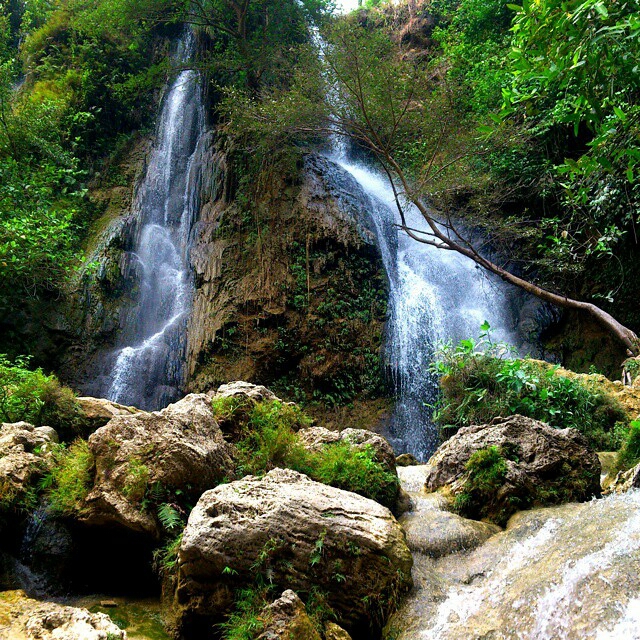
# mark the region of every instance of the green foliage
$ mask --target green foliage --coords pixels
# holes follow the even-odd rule
[[[147,492],[149,484],[150,472],[147,466],[141,462],[138,458],[132,457],[128,462],[126,479],[123,486],[122,493],[130,500],[135,503],[141,503]]]
[[[257,403],[246,417],[246,422],[237,445],[240,456],[239,469],[242,475],[250,474],[261,475],[276,467],[293,469],[307,475],[314,480],[371,498],[391,508],[395,506],[398,488],[398,478],[376,460],[375,451],[369,447],[358,448],[347,442],[343,442],[327,445],[317,452],[309,451],[303,447],[296,432],[299,428],[310,425],[309,419],[295,406],[283,404],[277,401]]]
[[[183,528],[185,524],[182,515],[181,510],[174,505],[165,502],[160,504],[157,511],[158,519],[165,530],[170,533]]]
[[[0,478],[0,515],[7,513],[14,514],[18,512],[27,514],[32,512],[37,508],[39,495],[37,487],[31,486],[21,489],[15,484],[11,483],[8,478]],[[38,465],[42,467],[45,465]]]
[[[442,48],[442,56],[448,66],[448,79],[460,90],[455,93],[462,114],[467,112],[477,118],[500,106],[502,99],[502,88],[507,76],[505,65],[511,37],[510,30],[512,13],[502,0],[446,0],[432,3],[439,24],[434,33],[434,38]]]
[[[551,166],[538,165],[538,182],[561,210],[560,230],[553,235],[549,250],[554,248],[553,238],[564,246],[565,255],[550,251],[550,259],[585,263],[595,269],[594,260],[609,260],[626,234],[633,234],[640,215],[640,191],[638,179],[640,116],[637,88],[640,82],[640,5],[637,0],[618,2],[610,0],[528,0],[519,5],[509,5],[515,12],[510,70],[512,80],[504,92],[503,118],[521,124],[520,136],[529,138],[534,155],[551,157]],[[605,292],[602,296],[610,300],[614,292]]]
[[[204,0],[198,3],[186,2],[185,21],[192,21],[209,36],[214,44],[215,57],[210,60],[213,73],[226,85],[234,85],[255,92],[260,88],[271,87],[287,82],[287,77],[290,71],[290,56],[295,47],[308,39],[307,20],[323,21],[333,9],[333,2],[329,0],[247,0]]]
[[[0,354],[0,416],[4,422],[26,421],[38,426],[46,425],[60,430],[64,435],[72,432],[79,419],[79,412],[75,397],[71,389],[62,386],[56,377],[52,375],[48,376],[39,368],[35,370],[29,370],[29,357],[19,357],[11,361],[4,354]]]
[[[76,515],[83,507],[83,502],[91,489],[94,473],[94,458],[86,440],[78,439],[67,448],[60,446],[54,453],[52,470],[43,479],[41,487],[45,492],[46,499],[52,512],[64,516]]]
[[[628,469],[634,466],[640,462],[640,421],[631,421],[628,430],[626,434],[617,458],[617,466],[621,469]]]
[[[182,542],[183,532],[181,531],[178,535],[168,540],[163,547],[155,550],[153,556],[153,560],[154,570],[164,577],[168,577],[175,574],[178,564],[178,554],[180,546]]]
[[[572,427],[583,433],[594,450],[612,450],[618,448],[620,435],[615,423],[626,421],[626,415],[618,402],[603,391],[557,373],[557,367],[545,366],[535,361],[505,357],[508,347],[483,340],[478,343],[472,340],[463,340],[456,346],[446,346],[438,354],[434,369],[440,376],[441,395],[435,417],[446,435],[452,435],[459,427],[490,422],[495,417],[519,414],[546,422],[557,428]]]
[[[233,611],[226,621],[220,625],[224,640],[252,640],[258,636],[268,623],[268,619],[260,614],[270,601],[268,597],[270,589],[264,586],[252,586],[244,589],[238,590]]]
[[[467,471],[461,493],[456,496],[453,506],[456,511],[465,517],[480,519],[494,515],[496,495],[503,483],[507,472],[507,465],[501,449],[496,446],[490,446],[473,453],[465,466]]]
[[[86,197],[87,166],[111,148],[111,140],[119,134],[144,125],[148,120],[154,92],[166,79],[165,65],[154,65],[152,22],[145,18],[159,16],[167,3],[153,1],[109,0],[94,1],[64,0],[55,3],[44,0],[26,2],[16,16],[15,33],[22,41],[19,62],[17,49],[6,51],[6,35],[0,23],[0,304],[7,309],[27,295],[40,296],[47,290],[59,290],[81,263],[80,241],[94,213]],[[19,92],[14,88],[20,72],[28,72],[28,78]]]
[[[397,499],[398,485],[397,477],[388,471],[376,460],[375,451],[368,447],[359,450],[347,442],[343,442],[327,446],[308,461],[308,475],[317,481],[368,497],[392,509],[394,508]],[[306,472],[303,465],[300,471]]]

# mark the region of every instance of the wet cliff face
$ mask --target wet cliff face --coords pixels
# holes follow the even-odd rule
[[[65,317],[65,334],[68,347],[60,358],[59,373],[63,380],[82,393],[97,394],[99,387],[95,384],[98,376],[97,355],[102,351],[115,348],[118,334],[126,320],[123,310],[128,309],[136,295],[134,272],[126,253],[132,250],[136,227],[136,222],[132,209],[135,190],[146,170],[152,142],[150,137],[139,136],[132,140],[103,172],[95,178],[90,188],[90,195],[100,215],[92,225],[84,249],[87,257],[83,267],[70,288],[65,299],[59,301],[56,316]]]
[[[212,131],[202,142],[202,205],[192,235],[190,258],[196,289],[187,331],[187,391],[203,391],[237,378],[269,385],[286,398],[317,404],[317,413],[330,425],[374,426],[385,416],[390,404],[380,355],[386,314],[387,284],[372,232],[367,228],[360,190],[353,180],[321,156],[307,156],[290,174],[275,172],[261,184],[256,199],[246,199],[235,189],[238,179],[230,169]],[[93,194],[103,213],[93,228],[88,249],[89,261],[65,310],[69,344],[61,369],[62,377],[84,394],[98,394],[101,354],[117,347],[117,337],[127,319],[126,311],[137,294],[131,260],[136,227],[131,205],[136,186],[145,174],[150,151],[150,140],[141,138],[124,152],[119,163],[94,187]]]
[[[195,230],[191,254],[196,280],[196,292],[188,336],[189,391],[202,391],[236,378],[269,385],[285,397],[335,408],[356,403],[357,410],[333,410],[322,417],[342,424],[375,424],[388,405],[380,356],[387,297],[385,276],[371,231],[367,228],[359,188],[350,177],[321,156],[307,156],[295,175],[276,175],[265,181],[259,197],[251,201],[230,197],[231,178],[224,155],[216,151],[212,140],[204,174],[211,178],[205,189],[208,195]]]

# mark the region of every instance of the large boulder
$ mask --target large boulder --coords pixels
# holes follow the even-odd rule
[[[412,497],[413,508],[402,516],[399,521],[405,531],[407,538],[407,543],[412,552],[419,553],[434,558],[442,557],[459,552],[467,552],[476,548],[501,530],[497,525],[468,519],[440,508],[436,502],[427,498],[418,498]]]
[[[91,613],[85,609],[61,605],[51,602],[42,602],[29,598],[20,590],[0,593],[0,637],[6,640],[126,640],[127,634],[111,621],[107,615],[102,613]]]
[[[101,398],[87,397],[79,397],[75,399],[79,414],[78,421],[78,429],[83,436],[86,437],[101,427],[105,425],[114,417],[132,415],[141,411],[133,407],[129,407]]]
[[[30,489],[36,482],[50,467],[50,454],[54,446],[58,441],[57,433],[49,427],[37,427],[25,422],[17,423],[3,423],[0,427],[0,511],[13,506],[20,506],[28,497]]]
[[[89,438],[89,447],[94,456],[96,470],[94,484],[85,501],[81,520],[91,525],[117,524],[132,531],[158,535],[159,525],[154,510],[143,510],[142,502],[150,488],[155,487],[170,497],[178,490],[184,499],[196,501],[202,492],[216,485],[224,479],[232,479],[234,474],[233,447],[225,441],[214,417],[209,397],[193,394],[159,412],[117,415]]]
[[[244,400],[254,403],[266,401],[281,401],[277,396],[264,386],[254,384],[243,381],[235,381],[230,383],[221,385],[216,392],[208,394],[213,398],[232,398],[243,401]]]
[[[183,631],[191,630],[204,617],[213,623],[220,621],[232,605],[235,590],[254,583],[259,575],[281,589],[292,589],[302,595],[314,590],[326,592],[328,603],[337,614],[339,623],[356,638],[369,638],[370,628],[382,624],[382,619],[395,602],[398,594],[410,586],[412,559],[402,529],[389,510],[373,501],[351,493],[312,481],[301,473],[276,468],[261,479],[250,476],[230,484],[222,485],[204,494],[190,515],[179,552],[179,567],[176,604],[178,620]]]
[[[597,454],[589,450],[583,436],[574,429],[554,429],[547,424],[517,415],[506,418],[497,418],[489,425],[475,425],[461,429],[438,449],[430,461],[426,476],[426,488],[432,491],[444,489],[455,497],[468,492],[471,472],[468,463],[475,453],[493,448],[499,452],[501,469],[489,511],[482,514],[500,523],[519,508],[572,501],[584,501],[600,494],[600,476],[601,466]]]
[[[414,465],[398,469],[403,488],[410,498],[410,509],[398,519],[407,536],[407,543],[415,558],[421,556],[438,559],[455,553],[472,551],[501,530],[497,525],[464,518],[448,510],[449,502],[438,493],[427,493],[424,488],[426,476],[429,470],[429,465]]]

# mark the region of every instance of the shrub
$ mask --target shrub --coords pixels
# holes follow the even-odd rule
[[[135,503],[141,503],[147,492],[149,482],[150,474],[148,467],[141,462],[138,458],[133,457],[128,460],[128,464],[126,480],[123,487],[122,492],[128,499]]]
[[[67,449],[62,445],[54,452],[54,464],[52,470],[43,479],[41,486],[45,491],[51,511],[60,515],[72,515],[82,509],[83,502],[89,492],[93,480],[94,464],[94,458],[89,448],[87,440],[77,439]]]
[[[507,472],[506,460],[501,449],[496,446],[490,446],[473,453],[466,464],[467,473],[462,492],[456,496],[453,507],[460,515],[470,518],[480,519],[493,516],[496,504],[496,495],[503,483]],[[502,520],[503,516],[497,519]]]
[[[308,474],[314,480],[368,497],[392,509],[395,505],[398,491],[398,481],[396,475],[386,470],[375,458],[375,452],[370,446],[360,450],[345,442],[328,445],[314,455],[310,455]]]
[[[398,478],[375,459],[375,451],[370,448],[360,449],[344,442],[327,445],[317,452],[309,451],[303,447],[295,430],[303,426],[308,426],[311,422],[297,406],[271,401],[256,404],[248,413],[241,437],[237,444],[240,456],[239,469],[241,475],[262,475],[275,467],[289,468],[307,475],[314,480],[371,498],[390,508],[395,506],[398,488]],[[245,412],[246,404],[239,409]]]
[[[177,536],[168,540],[163,547],[155,550],[153,554],[153,565],[156,572],[165,579],[175,574],[178,566],[178,554],[183,536],[182,530]]]
[[[636,420],[631,422],[623,443],[617,458],[617,466],[621,469],[628,469],[634,466],[640,462],[640,420]]]
[[[616,450],[621,444],[619,429],[615,426],[627,419],[623,408],[614,398],[596,388],[558,374],[557,367],[546,367],[533,360],[508,358],[508,347],[486,341],[463,340],[456,346],[447,346],[440,350],[435,369],[440,376],[441,395],[433,418],[441,425],[443,436],[450,436],[463,426],[485,423],[496,417],[518,414],[546,422],[557,428],[573,427],[583,433],[593,450]]]
[[[234,610],[225,622],[220,625],[224,640],[253,640],[263,631],[268,621],[261,614],[269,602],[268,596],[269,588],[262,586],[250,586],[237,592]]]
[[[61,431],[63,436],[66,432],[72,432],[77,425],[80,418],[80,413],[72,390],[62,385],[54,375],[47,376],[41,369],[29,370],[29,357],[18,357],[12,363],[4,354],[0,354],[0,417],[7,422],[27,421],[37,426],[47,425]]]

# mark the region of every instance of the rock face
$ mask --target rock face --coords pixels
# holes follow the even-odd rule
[[[623,472],[619,472],[613,481],[606,487],[606,493],[623,493],[633,489],[640,489],[640,463],[633,468]]]
[[[49,427],[36,427],[25,422],[17,423],[3,423],[0,427],[0,510],[21,501],[25,496],[28,490],[49,468],[49,453],[58,439],[56,432]]]
[[[83,520],[90,525],[117,524],[134,531],[157,535],[158,525],[154,514],[144,511],[140,505],[147,489],[157,484],[170,491],[180,490],[195,500],[204,491],[214,486],[224,478],[233,478],[232,445],[226,443],[214,418],[209,399],[206,395],[191,395],[159,412],[118,415],[89,438],[89,446],[95,458],[96,472],[93,488],[87,497]]]
[[[105,399],[89,397],[79,397],[75,399],[81,415],[82,435],[86,437],[101,427],[107,424],[113,417],[134,414],[140,411],[133,407],[127,407]]]
[[[370,431],[362,429],[354,429],[348,428],[338,432],[321,427],[312,427],[301,429],[298,433],[302,445],[309,450],[317,451],[327,444],[334,444],[340,442],[346,442],[358,449],[371,448],[375,453],[375,460],[384,465],[390,472],[395,473],[396,469],[395,462],[395,455],[392,447],[384,438]]]
[[[188,332],[187,356],[190,391],[207,391],[232,379],[259,380],[268,386],[278,379],[295,381],[295,388],[309,396],[315,392],[339,398],[344,394],[344,379],[354,380],[360,389],[383,385],[382,370],[376,371],[370,366],[378,355],[386,308],[386,279],[367,219],[368,197],[348,174],[322,156],[310,155],[292,173],[265,176],[258,196],[251,203],[255,221],[235,199],[237,180],[224,152],[212,139],[202,166],[204,181],[203,207],[193,231],[194,239],[190,255],[197,283]],[[347,323],[334,309],[337,298],[351,310]],[[362,425],[362,412],[341,426]],[[373,407],[375,397],[370,393],[362,401]],[[255,235],[255,223],[259,219],[261,228],[259,240]],[[375,423],[376,415],[366,419],[365,426]],[[318,410],[319,418],[335,414]]]
[[[426,477],[426,488],[432,491],[445,487],[455,495],[464,491],[464,481],[468,475],[466,464],[475,452],[493,446],[498,447],[502,453],[506,467],[505,477],[497,491],[495,509],[513,513],[515,500],[522,507],[566,501],[584,501],[600,494],[600,464],[597,454],[589,450],[583,437],[574,429],[557,430],[539,421],[517,415],[505,419],[497,418],[489,425],[470,426],[462,429],[438,449],[430,461]]]
[[[126,640],[127,634],[113,623],[108,616],[102,613],[91,614],[88,610],[33,600],[20,591],[0,593],[0,637],[6,640]]]
[[[212,621],[219,620],[232,603],[234,590],[255,581],[257,574],[262,574],[277,587],[294,589],[297,593],[308,593],[312,587],[327,593],[328,603],[338,615],[338,622],[356,638],[366,638],[393,602],[393,596],[410,586],[411,556],[401,528],[388,510],[375,502],[357,495],[314,482],[303,475],[289,470],[275,469],[261,479],[250,476],[230,484],[222,485],[204,494],[190,515],[179,552],[179,568],[176,598],[178,619],[183,631],[188,631],[203,616]]]
[[[215,398],[235,398],[241,400],[247,400],[256,403],[266,401],[282,401],[266,387],[242,381],[235,381],[220,386],[214,394],[208,394]]]
[[[490,638],[508,640],[640,640],[640,575],[637,570],[640,563],[640,491],[579,504],[571,504],[519,513],[510,520],[506,531],[495,535],[470,555],[456,555],[419,564],[415,580],[418,586],[389,623],[389,636],[397,640],[435,639],[442,640],[477,640]]]
[[[259,635],[257,640],[322,640],[315,628],[306,611],[304,604],[293,590],[286,590],[281,597],[265,608],[260,617],[267,621],[267,628]]]

